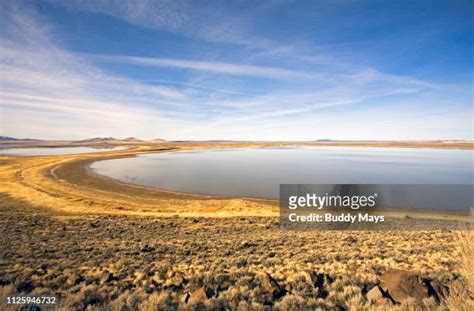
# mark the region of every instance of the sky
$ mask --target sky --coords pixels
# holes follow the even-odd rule
[[[225,139],[230,140],[394,140],[473,139],[473,1],[289,1],[282,0],[272,1],[86,0],[82,1],[64,0],[23,1],[0,0],[0,135],[22,138],[58,139],[81,139],[93,137],[137,137],[142,139],[193,140]]]

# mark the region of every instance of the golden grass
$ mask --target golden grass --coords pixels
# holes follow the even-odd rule
[[[462,278],[457,286],[453,286],[447,296],[446,305],[452,310],[463,310],[467,311],[474,310],[474,234],[472,226],[474,219],[473,209],[470,216],[471,222],[471,227],[464,231],[457,232],[457,243],[456,245],[457,249],[459,270]]]
[[[24,203],[8,200],[0,202],[4,216],[0,221],[3,228],[13,228],[0,238],[0,243],[6,251],[0,259],[9,263],[0,268],[5,285],[2,289],[5,294],[10,294],[23,285],[31,283],[34,288],[29,295],[59,293],[62,307],[68,309],[120,310],[125,306],[131,310],[144,309],[164,309],[179,305],[181,309],[193,309],[195,305],[182,302],[187,293],[203,286],[209,287],[218,294],[202,302],[209,308],[264,310],[268,304],[277,310],[331,309],[339,306],[353,310],[381,309],[381,304],[366,301],[363,289],[376,283],[380,274],[392,268],[411,270],[447,285],[463,271],[458,261],[456,233],[447,231],[422,231],[356,232],[348,231],[290,232],[279,229],[278,220],[272,217],[200,218],[147,217],[114,215],[88,216],[61,220],[45,215],[34,215]],[[276,300],[264,285],[261,275],[270,274],[287,293]],[[310,272],[327,274],[335,280],[320,288],[313,285]],[[384,306],[397,310],[420,310],[420,305],[410,300],[400,305]],[[431,299],[427,299],[424,310],[443,309]],[[110,273],[114,277],[103,280],[104,273]],[[180,275],[185,281],[181,284],[175,282]],[[13,211],[23,209],[23,213]]]
[[[112,214],[152,216],[215,217],[242,216],[276,216],[278,212],[277,204],[261,200],[231,199],[212,198],[203,196],[177,194],[169,191],[152,189],[130,185],[125,185],[108,179],[95,176],[87,176],[100,184],[106,186],[101,188],[77,183],[85,174],[85,170],[82,166],[86,165],[92,161],[117,157],[133,156],[144,152],[161,151],[145,147],[138,147],[131,150],[90,154],[32,157],[0,157],[0,192],[38,207],[46,208],[59,213],[88,214]],[[65,180],[59,173],[63,165],[78,165],[81,172],[76,180]],[[141,192],[140,197],[132,194],[137,191]]]

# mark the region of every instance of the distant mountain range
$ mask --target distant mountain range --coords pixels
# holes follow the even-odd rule
[[[249,142],[257,142],[255,141],[217,140],[179,140],[169,141],[158,138],[147,140],[142,140],[135,137],[129,137],[121,139],[112,137],[97,137],[79,140],[46,140],[26,138],[18,138],[7,136],[0,136],[0,144],[3,146],[23,145],[29,142],[35,145],[74,146],[97,145],[112,145],[129,144],[131,145],[143,143],[161,143],[165,142],[178,143],[220,143],[224,144]],[[366,142],[379,143],[389,142],[391,141],[360,140],[348,141],[324,138],[311,141],[316,143],[334,142],[335,143],[357,143]],[[472,141],[466,140],[439,140],[423,141],[398,141],[401,142],[412,142],[449,143],[461,143],[465,142],[472,143]],[[309,140],[305,142],[312,143]]]
[[[168,141],[159,138],[148,140],[143,140],[133,137],[129,137],[122,139],[111,137],[97,137],[79,140],[50,140],[28,139],[23,139],[6,136],[0,136],[0,149],[5,148],[34,147],[85,147],[89,146],[93,147],[96,146],[101,147],[122,146],[126,145],[130,146],[160,144]]]
[[[10,137],[4,136],[0,136],[0,140],[18,140],[18,139]]]
[[[0,136],[0,141],[40,141],[36,139],[31,139],[27,138],[23,139],[16,138],[5,136]]]
[[[96,137],[94,138],[87,139],[76,141],[79,142],[106,142],[116,140],[115,138],[111,137],[103,137],[105,138],[100,137]]]
[[[122,142],[164,142],[167,140],[157,138],[149,140],[143,140],[133,137],[129,137],[122,139],[120,139],[112,137],[94,137],[96,138],[92,138],[80,140],[59,140],[62,141],[67,141],[77,143],[99,143]],[[31,139],[27,138],[25,139],[21,138],[17,138],[5,136],[0,136],[0,141],[4,141],[5,142],[9,141],[13,142],[18,141],[49,141],[47,140]]]

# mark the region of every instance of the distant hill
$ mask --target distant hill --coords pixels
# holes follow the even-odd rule
[[[36,139],[30,139],[28,138],[24,139],[16,138],[5,136],[0,136],[0,141],[40,141]]]
[[[131,137],[127,137],[129,138],[122,139],[122,141],[133,142],[141,142],[144,140],[137,139],[139,138]]]
[[[10,137],[4,136],[0,136],[0,140],[4,141],[6,140],[11,141],[18,140],[18,139]]]
[[[234,142],[234,140],[221,140],[216,139],[212,140],[206,140],[209,142]]]
[[[111,137],[94,137],[96,138],[92,138],[76,141],[73,142],[76,143],[81,144],[90,143],[101,144],[101,143],[105,144],[107,143],[111,144],[124,143],[138,143],[151,142],[153,143],[166,142],[166,140],[160,139],[158,138],[146,141],[135,137],[129,137],[122,139]]]
[[[334,142],[338,140],[330,139],[318,139],[314,141],[317,142]]]
[[[171,142],[202,142],[219,143],[226,143],[239,142],[241,141],[229,140],[174,140]]]
[[[96,138],[92,138],[76,141],[74,142],[79,143],[106,143],[111,142],[109,143],[116,142],[131,142],[129,143],[138,142],[136,143],[142,142],[146,142],[146,141],[135,137],[129,137],[122,139],[111,137],[94,137]],[[148,141],[149,142],[166,142],[166,140],[157,138],[149,140]]]
[[[115,138],[111,137],[97,137],[93,138],[87,139],[76,141],[81,143],[86,142],[106,142],[116,140]]]

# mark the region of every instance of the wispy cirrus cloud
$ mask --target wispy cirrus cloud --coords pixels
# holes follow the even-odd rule
[[[214,61],[202,61],[182,59],[158,58],[132,56],[116,55],[111,55],[107,56],[103,55],[95,55],[93,57],[99,60],[111,62],[120,62],[150,67],[165,67],[186,69],[206,72],[227,74],[241,76],[251,76],[275,79],[315,79],[319,77],[318,74],[276,67],[257,66]]]
[[[176,0],[142,0],[138,1],[130,0],[117,1],[111,0],[82,1],[66,0],[47,0],[50,2],[70,9],[106,15],[145,28],[168,31],[191,38],[197,38],[211,42],[218,42],[241,46],[252,49],[259,49],[272,47],[275,43],[264,37],[250,34],[243,29],[249,27],[253,24],[252,14],[257,10],[268,7],[270,4],[263,3],[259,5],[250,2],[246,3],[218,2],[202,2],[198,4],[192,1]],[[239,11],[246,14],[233,14]]]
[[[204,46],[213,41],[213,46],[197,55],[170,53],[160,54],[165,45],[151,51],[141,51],[139,44],[127,46],[127,51],[118,50],[112,55],[99,50],[86,53],[72,49],[58,25],[27,3],[12,3],[3,11],[0,44],[0,94],[2,133],[10,136],[49,138],[81,138],[89,136],[137,136],[142,138],[193,139],[311,139],[323,136],[344,139],[384,138],[389,131],[381,125],[386,124],[414,137],[437,138],[442,130],[432,130],[441,117],[458,122],[457,137],[467,137],[468,121],[461,117],[465,104],[464,87],[458,92],[447,91],[447,86],[406,74],[394,74],[379,68],[340,59],[335,51],[332,55],[317,54],[314,47],[302,47],[299,42],[287,45],[266,39],[257,32],[250,32],[244,21],[254,22],[250,15],[228,16],[229,8],[201,8],[191,2],[157,1],[110,2],[105,1],[53,1],[69,9],[72,15],[79,9],[95,20],[110,16],[131,24],[158,30],[155,34],[159,39],[161,32],[169,32],[178,36],[192,37]],[[430,132],[420,134],[418,120],[430,122],[422,127]],[[377,130],[368,125],[371,117],[381,127]],[[449,133],[449,122],[439,122],[445,131]],[[421,111],[432,111],[432,115],[423,119]],[[397,106],[407,110],[405,115],[398,113]],[[447,107],[451,109],[433,109],[429,105]],[[247,50],[242,54],[235,44]],[[359,131],[356,126],[359,122],[364,130]],[[192,50],[194,43],[185,47]],[[396,120],[389,122],[391,114]],[[209,15],[217,16],[214,21]]]
[[[161,134],[180,123],[173,114],[179,112],[179,116],[183,117],[181,102],[187,98],[185,94],[176,89],[163,86],[146,84],[109,74],[91,65],[85,58],[65,50],[58,45],[48,23],[33,10],[27,10],[23,7],[11,7],[8,11],[3,13],[3,23],[7,25],[0,41],[0,89],[1,131],[17,136],[60,138],[66,136],[77,138],[90,136],[105,135],[111,132],[122,133],[127,137],[126,129],[132,128],[143,136],[152,136],[152,133]],[[157,103],[167,108],[165,113],[151,107]],[[42,124],[42,130],[38,131],[38,124]]]

